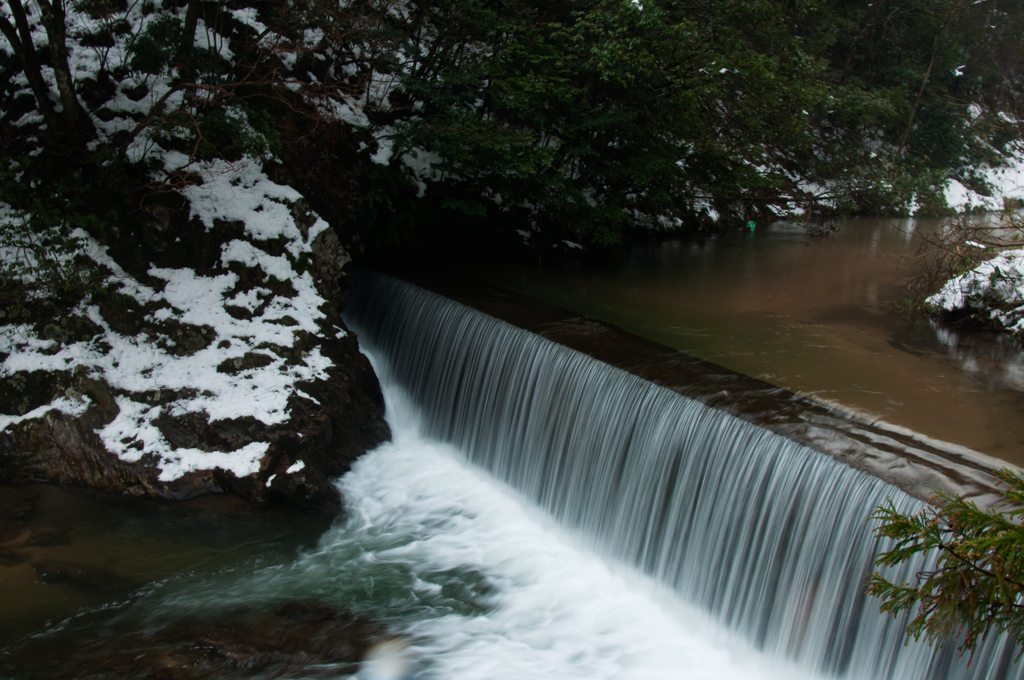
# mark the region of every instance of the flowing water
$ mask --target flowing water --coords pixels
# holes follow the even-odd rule
[[[346,317],[378,360],[378,371],[389,384],[400,387],[419,411],[424,435],[454,444],[474,463],[526,496],[597,553],[637,568],[752,646],[773,658],[790,660],[809,671],[850,678],[978,678],[1017,677],[1019,671],[1010,667],[1011,645],[995,637],[970,667],[946,648],[934,654],[924,645],[903,646],[903,622],[880,616],[863,594],[864,577],[881,546],[865,520],[886,497],[908,512],[922,505],[890,486],[798,444],[441,297],[388,277],[367,274],[353,292]],[[919,562],[889,576],[907,580],[924,566]]]
[[[426,435],[433,428],[402,387],[385,376],[384,389],[395,440],[364,456],[340,482],[348,512],[325,530],[313,519],[272,513],[252,514],[229,499],[208,499],[190,504],[107,508],[92,494],[64,493],[43,487],[43,509],[25,530],[28,535],[65,535],[48,547],[31,540],[18,542],[36,570],[59,544],[65,558],[90,561],[108,575],[107,581],[11,582],[12,572],[0,570],[0,586],[7,597],[28,586],[31,599],[56,586],[64,602],[41,612],[27,605],[14,611],[0,639],[0,677],[88,677],[93,651],[129,632],[154,632],[195,618],[215,620],[232,611],[266,611],[284,602],[311,598],[380,621],[412,642],[420,678],[468,679],[577,678],[684,678],[775,680],[819,677],[781,657],[766,653],[703,609],[680,598],[676,590],[616,559],[601,559],[587,535],[566,531],[521,494],[470,463],[462,450]],[[294,677],[341,677],[312,666]],[[71,648],[88,641],[78,668]]]
[[[290,557],[267,554],[188,569],[98,604],[78,607],[71,616],[56,618],[27,638],[14,640],[3,649],[6,655],[43,643],[114,639],[128,630],[158,630],[183,620],[220,617],[225,611],[241,609],[263,611],[283,602],[311,598],[383,621],[413,641],[423,679],[628,678],[786,679],[806,676],[736,640],[706,616],[621,566],[604,563],[509,489],[467,463],[457,449],[423,438],[412,425],[416,417],[397,406],[389,389],[396,440],[367,455],[341,483],[350,511],[311,546]],[[4,677],[61,677],[45,663],[8,669]],[[52,660],[58,669],[67,669],[67,659]]]
[[[365,455],[339,483],[348,511],[325,527],[320,519],[215,507],[223,498],[191,504],[99,509],[90,495],[42,499],[35,515],[1,553],[0,678],[88,677],[88,654],[74,671],[75,651],[49,655],[32,650],[77,649],[84,639],[92,651],[131,631],[156,631],[194,619],[216,620],[231,611],[268,611],[284,602],[312,599],[376,620],[411,642],[421,678],[717,678],[996,679],[1022,677],[1007,639],[993,637],[968,668],[951,647],[903,646],[903,622],[877,614],[877,604],[862,595],[864,577],[880,547],[865,519],[886,497],[908,511],[922,506],[896,489],[792,442],[450,301],[386,277],[366,276],[354,290],[345,318],[359,334],[382,380],[395,440]],[[289,677],[344,677],[350,670],[320,666],[297,670]],[[913,565],[891,576],[908,579],[922,565]]]
[[[874,420],[881,420],[1024,467],[1024,352],[1007,337],[989,333],[952,331],[922,318],[911,320],[892,309],[905,295],[918,266],[913,258],[923,239],[943,226],[936,220],[849,220],[831,237],[808,239],[803,226],[786,223],[763,224],[702,242],[674,241],[637,247],[618,264],[592,269],[570,265],[466,267],[476,276],[584,315],[595,317],[684,352]]]

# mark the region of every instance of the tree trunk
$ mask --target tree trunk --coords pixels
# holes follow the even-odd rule
[[[11,25],[5,17],[0,16],[0,30],[7,39],[19,59],[37,103],[38,108],[44,119],[50,132],[60,132],[61,122],[49,97],[49,88],[42,76],[40,67],[31,38],[31,33],[24,10],[20,0],[7,0],[17,27]]]
[[[62,117],[68,132],[81,141],[93,135],[95,131],[91,120],[81,105],[74,90],[74,83],[68,61],[64,0],[56,0],[53,4],[48,0],[36,0],[40,10],[42,22],[46,29],[55,77],[63,108]]]
[[[183,41],[186,47],[190,47],[194,44],[199,14],[201,0],[188,0],[185,22]]]

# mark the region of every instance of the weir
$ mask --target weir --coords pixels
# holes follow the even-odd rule
[[[759,648],[826,675],[847,678],[891,678],[895,680],[995,679],[1024,677],[1013,661],[1015,649],[1006,636],[992,636],[968,664],[950,645],[936,651],[923,643],[904,646],[905,621],[878,614],[878,601],[863,595],[865,577],[884,544],[874,537],[866,518],[889,497],[904,511],[918,510],[923,504],[886,483],[795,442],[435,294],[387,276],[363,272],[356,277],[344,318],[377,359],[382,378],[401,386],[421,411],[423,434],[456,445],[475,463],[523,494],[601,553],[649,574]],[[924,563],[888,575],[910,582]]]

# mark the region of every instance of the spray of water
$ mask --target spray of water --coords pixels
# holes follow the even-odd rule
[[[903,510],[916,510],[921,504],[879,480],[846,467],[824,455],[453,302],[391,278],[364,273],[352,292],[345,318],[377,361],[383,381],[405,393],[400,411],[414,414],[421,435],[453,445],[477,466],[503,481],[577,538],[585,548],[613,562],[631,565],[749,646],[813,672],[837,677],[915,679],[1020,677],[1007,639],[994,636],[969,666],[949,647],[934,651],[924,644],[903,645],[906,621],[883,617],[863,593],[863,580],[881,546],[865,520],[879,503],[890,496]],[[919,564],[889,576],[910,581]]]

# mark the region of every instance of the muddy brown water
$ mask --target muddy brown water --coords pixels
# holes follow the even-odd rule
[[[895,309],[917,271],[912,258],[922,236],[942,227],[937,220],[848,220],[834,236],[809,239],[801,225],[779,223],[731,232],[727,237],[700,242],[672,241],[636,248],[619,263],[597,269],[576,265],[499,266],[461,265],[467,274],[589,317],[595,317],[659,343],[873,421],[880,421],[1024,467],[1024,351],[1001,334],[952,330],[926,319],[909,319]]]

